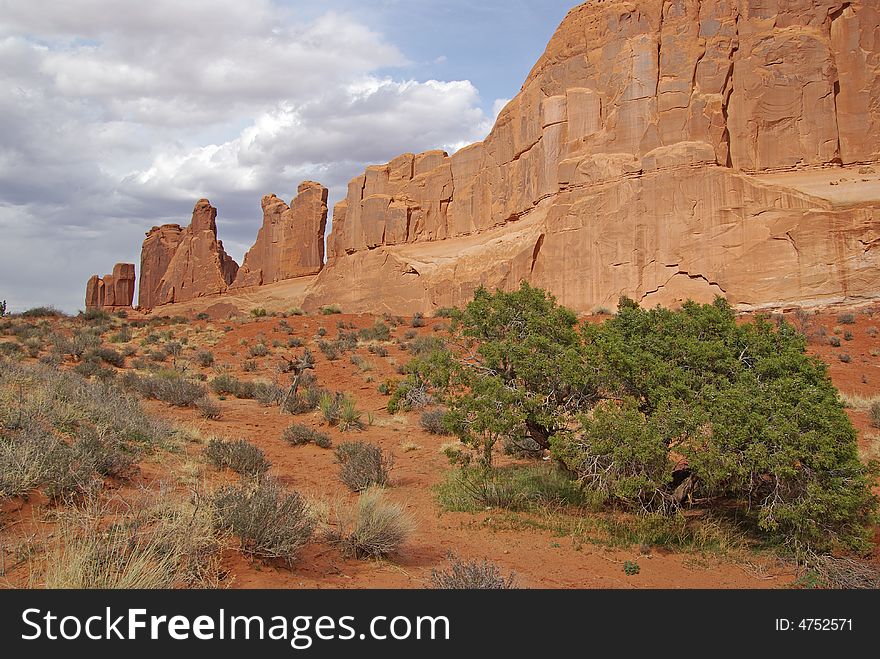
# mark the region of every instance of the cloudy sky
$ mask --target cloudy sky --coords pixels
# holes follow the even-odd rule
[[[498,110],[517,90],[574,0],[190,0],[0,0],[0,296],[15,310],[51,303],[71,313],[82,307],[85,281],[92,274],[109,272],[116,261],[137,263],[145,230],[165,222],[188,223],[195,200],[207,196],[218,209],[218,229],[228,251],[239,261],[254,239],[261,220],[260,197],[271,192],[289,200],[301,179],[316,179],[331,188],[331,204],[344,195],[345,184],[368,164],[385,162],[402,152],[441,148],[451,151],[486,135]]]

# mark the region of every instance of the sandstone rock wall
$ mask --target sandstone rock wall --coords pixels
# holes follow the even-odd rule
[[[160,304],[160,284],[177,249],[183,238],[183,228],[177,224],[167,224],[160,227],[154,226],[147,234],[141,250],[141,262],[138,298],[139,308],[150,309]]]
[[[870,176],[858,203],[843,203],[832,195],[804,193],[795,183],[768,184],[757,177],[778,170],[859,172],[859,165],[880,160],[880,17],[875,0],[594,0],[570,11],[518,95],[505,107],[487,139],[449,156],[442,152],[403,155],[350,181],[346,199],[335,206],[326,266],[306,300],[307,308],[344,300],[349,311],[425,311],[441,304],[461,304],[477,285],[516,287],[520,278],[548,288],[569,305],[582,311],[612,303],[623,293],[650,304],[723,294],[740,306],[848,301],[880,295],[880,183]],[[502,250],[492,237],[501,227],[509,234]]]
[[[196,203],[190,225],[183,230],[178,224],[152,228],[143,244],[139,307],[147,309],[163,304],[188,301],[200,297],[223,294],[234,280],[239,266],[224,250],[222,242],[217,239],[216,215],[218,211],[205,198]]]
[[[134,264],[117,263],[114,267],[112,273],[101,277],[94,275],[87,281],[85,303],[86,309],[98,309],[124,307],[132,307],[135,284],[135,268]]]
[[[294,278],[317,274],[324,265],[324,235],[326,226],[328,190],[319,183],[306,181],[299,186],[297,194],[289,206],[273,194],[262,198],[263,222],[254,245],[248,252],[232,286],[236,288],[257,286]]]

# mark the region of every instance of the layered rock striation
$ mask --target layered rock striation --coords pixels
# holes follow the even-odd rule
[[[741,308],[849,303],[880,297],[880,7],[875,0],[593,0],[570,10],[517,96],[502,111],[487,139],[449,155],[442,151],[404,154],[383,165],[372,166],[350,182],[345,199],[336,204],[323,266],[327,192],[320,184],[305,182],[290,206],[273,195],[263,198],[263,226],[240,271],[216,238],[215,211],[204,199],[196,207],[191,227],[155,226],[144,241],[139,302],[144,308],[299,278],[318,277],[302,285],[306,310],[337,303],[350,312],[410,313],[466,303],[478,286],[511,289],[524,280],[552,291],[563,304],[584,312],[613,305],[624,294],[646,305],[674,305],[688,298],[704,301],[721,294]]]
[[[486,140],[454,153],[405,154],[350,181],[346,199],[335,206],[326,267],[305,302],[309,308],[334,301],[353,311],[421,311],[466,301],[477,286],[510,288],[524,279],[553,291],[562,302],[581,311],[613,304],[622,293],[648,304],[724,295],[741,307],[850,301],[880,295],[880,183],[869,176],[856,204],[830,186],[880,157],[880,9],[870,0],[606,0],[586,3],[570,11],[518,95],[504,109]],[[776,173],[825,171],[825,188],[804,190],[796,177],[772,179]]]
[[[140,276],[138,291],[138,304],[141,308],[150,309],[161,304],[159,298],[160,284],[177,249],[181,242],[183,234],[183,229],[178,223],[152,227],[147,234],[142,246]]]
[[[142,248],[141,265],[141,278],[139,290],[139,307],[147,309],[163,304],[189,301],[197,298],[222,294],[234,282],[239,266],[225,251],[222,242],[217,239],[216,215],[217,211],[206,198],[196,202],[190,225],[185,228],[171,224],[153,228],[148,232]]]
[[[86,310],[99,309],[127,308],[132,306],[135,287],[135,264],[118,263],[114,267],[112,273],[101,277],[94,275],[88,280],[86,288],[85,304]]]
[[[296,196],[289,205],[274,195],[268,195],[262,198],[263,221],[254,246],[248,251],[233,283],[232,288],[251,287],[317,274],[324,266],[324,234],[326,230],[328,190],[319,183],[308,181],[301,183]]]

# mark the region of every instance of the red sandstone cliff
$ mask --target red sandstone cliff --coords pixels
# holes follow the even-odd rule
[[[257,286],[289,279],[316,274],[322,269],[324,262],[324,237],[328,210],[327,206],[328,190],[319,183],[307,181],[299,185],[297,195],[289,206],[274,195],[265,196],[262,201],[263,222],[254,245],[248,252],[233,284],[235,288]]]
[[[142,261],[139,306],[146,309],[162,304],[188,301],[201,297],[218,295],[224,292],[234,280],[239,266],[224,250],[222,242],[217,239],[216,215],[218,211],[205,198],[196,203],[190,225],[183,230],[177,225],[166,225],[153,229],[148,233],[142,249]]]
[[[117,263],[114,267],[112,273],[101,277],[94,275],[87,281],[85,303],[86,309],[97,309],[127,307],[131,307],[133,300],[135,284],[135,268],[134,264]]]
[[[516,98],[502,111],[489,137],[448,157],[441,152],[401,156],[352,180],[347,198],[335,207],[328,263],[305,302],[310,309],[333,301],[349,311],[422,311],[466,301],[476,286],[514,287],[522,278],[552,291],[566,304],[582,311],[613,304],[622,293],[650,305],[724,294],[735,304],[746,306],[849,301],[880,295],[880,183],[874,170],[856,165],[880,160],[880,13],[870,0],[596,0],[571,10]]]
[[[738,307],[855,302],[880,296],[880,13],[875,0],[593,0],[570,11],[518,94],[500,114],[489,137],[450,156],[440,151],[402,155],[351,180],[346,198],[335,206],[326,267],[321,268],[321,242],[326,214],[326,191],[315,183],[304,188],[290,206],[272,195],[263,199],[264,223],[240,273],[216,240],[215,211],[203,199],[188,230],[172,225],[152,229],[143,247],[140,303],[144,307],[224,293],[228,287],[258,286],[321,271],[305,292],[304,308],[339,303],[347,312],[416,312],[465,303],[478,285],[513,289],[523,279],[553,292],[564,304],[582,311],[612,305],[624,293],[648,306],[724,295]]]

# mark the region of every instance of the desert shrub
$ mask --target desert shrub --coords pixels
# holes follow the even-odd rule
[[[355,400],[341,393],[332,394],[325,391],[320,397],[318,405],[325,420],[330,426],[338,426],[341,431],[354,430],[359,430],[363,429],[362,413],[357,409]]]
[[[71,370],[84,378],[94,377],[97,379],[105,381],[113,379],[116,374],[115,370],[111,368],[102,366],[100,361],[94,357],[84,359]]]
[[[784,320],[737,323],[736,314],[722,298],[707,306],[689,302],[677,311],[662,309],[642,310],[632,300],[622,299],[617,314],[603,323],[578,325],[573,313],[557,304],[552,297],[525,284],[515,293],[479,291],[452,327],[456,351],[434,352],[409,364],[407,384],[423,383],[440,392],[449,411],[446,421],[472,457],[478,457],[484,470],[490,466],[495,442],[514,437],[529,437],[567,467],[594,498],[645,513],[658,510],[670,514],[698,499],[706,507],[736,508],[766,538],[795,548],[843,546],[860,550],[868,547],[867,531],[878,503],[868,488],[872,471],[858,460],[854,430],[841,405],[823,362],[806,354],[806,339]],[[683,456],[688,466],[676,465]]]
[[[400,504],[386,501],[382,489],[372,488],[362,492],[353,508],[349,509],[337,509],[333,528],[328,534],[329,540],[338,545],[345,556],[360,558],[384,557],[394,553],[403,545],[414,529],[414,522]]]
[[[114,435],[131,450],[148,445],[162,445],[171,440],[174,434],[168,424],[145,414],[136,398],[128,395],[119,387],[110,383],[87,381],[72,373],[46,367],[38,364],[23,365],[5,363],[0,370],[0,436],[4,435],[4,430],[33,426],[56,429],[71,436],[77,436],[88,426]]]
[[[424,314],[418,311],[413,317],[411,321],[411,327],[416,328],[424,327],[425,325]]]
[[[56,368],[63,362],[63,355],[60,353],[54,351],[47,354],[42,355],[39,360],[41,363],[51,367]]]
[[[258,318],[266,317],[269,313],[263,308],[253,308],[250,313],[253,317]]]
[[[389,473],[394,461],[391,455],[382,451],[381,447],[361,442],[345,442],[338,445],[335,451],[336,458],[340,465],[340,480],[354,492],[360,492],[372,486],[386,486],[389,481]]]
[[[310,539],[314,530],[315,523],[302,496],[294,491],[287,492],[275,480],[264,478],[255,482],[221,489],[214,497],[217,526],[228,530],[240,538],[242,552],[258,557],[272,559],[282,559],[289,564],[295,559],[299,551]]]
[[[163,348],[161,349],[150,350],[146,353],[146,357],[151,360],[159,363],[164,362],[168,359],[169,353]]]
[[[624,573],[628,576],[634,576],[640,573],[640,567],[638,563],[634,561],[625,561],[623,567]]]
[[[673,470],[668,447],[656,422],[649,418],[645,418],[634,401],[628,399],[623,405],[605,404],[598,406],[591,415],[581,418],[581,431],[569,441],[560,437],[556,445],[555,455],[571,470],[577,474],[580,482],[603,498],[622,502],[648,510],[661,510],[675,502],[668,500],[670,487],[673,481]]]
[[[119,368],[123,368],[125,365],[125,358],[122,354],[111,348],[107,347],[98,347],[88,353],[94,357],[101,360],[106,363]]]
[[[282,439],[292,445],[303,445],[313,443],[323,448],[329,448],[331,441],[329,435],[319,430],[300,424],[292,424],[282,432]]]
[[[257,387],[256,383],[249,381],[243,381],[233,376],[226,374],[222,374],[211,380],[209,384],[211,391],[218,395],[225,395],[229,394],[241,399],[253,399],[256,394]]]
[[[274,383],[258,382],[253,383],[253,398],[263,405],[267,406],[279,404],[282,400],[285,393],[283,389]]]
[[[314,438],[314,442],[318,447],[324,449],[328,449],[332,447],[332,441],[329,435],[322,433]]]
[[[265,473],[271,465],[264,453],[260,448],[243,439],[233,440],[226,440],[215,438],[210,440],[204,450],[204,456],[211,465],[219,469],[229,468],[240,474],[256,476]]]
[[[880,428],[880,400],[876,400],[871,403],[869,410],[869,416],[871,424],[876,428]]]
[[[12,356],[17,355],[23,352],[23,348],[20,344],[13,342],[2,342],[0,345],[0,354],[7,356]]]
[[[282,404],[282,411],[294,415],[304,414],[311,411],[315,410],[318,406],[319,401],[322,394],[322,390],[313,387],[299,390],[294,394],[287,397]]]
[[[119,330],[119,331],[111,335],[109,339],[111,343],[124,343],[128,342],[132,340],[133,336],[130,329],[127,325],[123,325]]]
[[[58,443],[48,457],[49,461],[48,465],[49,469],[45,477],[42,487],[44,494],[52,499],[71,500],[98,489],[99,484],[95,471],[84,456],[78,455],[76,451],[66,444]]]
[[[50,434],[35,428],[29,428],[0,437],[0,498],[23,496],[43,484],[49,471],[48,457],[58,442]]]
[[[257,365],[255,361],[251,360],[246,360],[242,365],[242,370],[245,372],[255,372],[257,369]],[[252,397],[251,395],[247,397]]]
[[[389,353],[387,348],[383,346],[377,345],[370,345],[367,351],[380,357],[387,357]]]
[[[268,347],[263,343],[258,343],[251,346],[248,351],[248,355],[251,357],[261,357],[266,356],[269,352]]]
[[[339,430],[344,432],[350,430],[361,430],[365,427],[362,418],[362,413],[357,409],[355,401],[349,397],[345,396],[339,401],[338,420],[338,426]]]
[[[339,357],[339,350],[336,343],[321,340],[318,342],[318,346],[321,351],[329,361],[336,361]]]
[[[206,395],[205,387],[201,384],[190,380],[174,371],[170,371],[158,376],[150,378],[151,382],[150,389],[150,396],[175,407],[194,407],[197,401]]]
[[[213,420],[220,418],[222,411],[220,404],[208,396],[206,395],[199,398],[195,401],[195,406],[203,418]]]
[[[41,340],[37,338],[31,338],[24,341],[24,346],[27,352],[28,356],[34,358],[38,357],[42,349],[43,345]]]
[[[806,559],[805,565],[813,576],[817,586],[825,588],[853,590],[854,589],[870,589],[875,590],[880,588],[880,569],[871,562],[850,557],[839,557],[828,555],[817,555],[813,554]]]
[[[71,356],[76,359],[80,359],[88,351],[100,347],[101,342],[99,336],[93,332],[83,329],[79,329],[74,331],[69,339],[61,336],[57,336],[55,342],[57,350],[63,354]]]
[[[313,383],[305,386],[304,396],[306,403],[311,411],[318,408],[323,395],[327,393],[327,390],[320,387]]]
[[[209,386],[212,392],[218,395],[225,395],[229,394],[234,395],[239,385],[239,380],[233,376],[228,374],[221,374],[211,380]]]
[[[319,310],[322,315],[337,315],[342,313],[341,309],[335,305],[329,305],[323,306]]]
[[[840,347],[841,345],[841,340],[839,337],[833,336],[828,338],[829,344],[833,347]]]
[[[842,325],[850,325],[855,323],[855,315],[852,313],[843,313],[839,314],[837,320]]]
[[[423,412],[420,418],[420,423],[423,429],[431,434],[440,435],[450,435],[451,433],[444,424],[444,420],[446,412],[444,409],[436,409]]]
[[[305,315],[305,311],[299,307],[296,307],[291,309],[286,313],[290,316],[301,316]]]
[[[850,355],[846,353],[842,353],[838,355],[839,362],[840,361],[844,363],[849,363],[853,360],[852,359]]]
[[[342,331],[338,335],[335,343],[339,351],[344,352],[350,351],[356,349],[358,342],[358,333],[353,331],[349,332]]]
[[[291,338],[287,341],[287,348],[297,348],[303,346],[303,340],[295,337]]]
[[[195,315],[195,319],[198,320],[202,321],[206,321],[210,319],[210,315],[208,313],[204,312],[200,312]]]
[[[105,323],[110,321],[110,314],[104,310],[98,309],[89,309],[80,314],[80,318],[85,321],[98,324]]]
[[[439,308],[435,313],[434,316],[438,318],[455,318],[459,314],[459,310],[457,308],[449,307]]]
[[[433,403],[434,399],[429,391],[431,386],[416,373],[401,382],[396,382],[386,409],[393,415],[400,411],[409,411],[423,408]]]
[[[18,431],[0,439],[0,497],[21,496],[38,487],[50,498],[72,498],[98,489],[102,476],[126,479],[133,475],[137,452],[111,431],[86,425],[80,427],[76,438],[70,443],[34,425],[28,425]]]
[[[220,540],[214,530],[212,516],[207,507],[198,507],[186,502],[165,500],[160,503],[149,505],[140,504],[128,515],[108,523],[103,521],[109,512],[92,504],[66,513],[47,548],[46,569],[39,586],[54,589],[135,589],[217,587],[220,581]]]
[[[691,494],[720,502],[750,503],[754,521],[766,535],[797,547],[841,544],[854,548],[864,547],[865,528],[877,505],[867,488],[869,472],[858,460],[854,429],[846,416],[823,362],[805,353],[805,338],[785,322],[774,324],[760,318],[753,323],[737,324],[734,312],[723,299],[707,306],[687,302],[680,311],[639,309],[632,301],[622,300],[617,316],[603,325],[585,329],[587,345],[608,373],[605,383],[623,403],[602,404],[592,419],[580,416],[580,431],[559,433],[553,440],[554,455],[573,469],[584,483],[597,483],[614,499],[643,507],[678,506]],[[678,474],[668,455],[671,444],[688,462],[688,471]],[[609,446],[599,437],[603,433],[627,437],[625,449]],[[596,463],[614,463],[612,483],[597,474]]]
[[[854,337],[851,331],[848,330],[844,332],[844,337],[843,337],[845,341],[852,341]]]
[[[209,367],[213,366],[215,362],[215,358],[213,353],[209,351],[205,350],[201,350],[196,353],[195,358],[196,363],[201,367]]]
[[[464,589],[468,590],[487,589],[512,589],[516,588],[515,572],[505,577],[499,567],[485,559],[481,561],[465,561],[451,556],[449,569],[441,571],[432,570],[431,581],[433,587],[439,589]]]
[[[424,336],[413,339],[407,346],[408,349],[415,357],[429,355],[436,352],[445,350],[445,342],[441,338],[434,336]]]
[[[386,341],[390,340],[390,329],[383,321],[378,321],[370,328],[365,328],[360,330],[358,334],[359,338],[364,341]]]
[[[41,318],[60,317],[66,315],[56,308],[51,306],[39,306],[28,309],[20,314],[22,318]],[[109,320],[109,315],[105,318]]]
[[[462,458],[462,452],[467,450],[466,445],[444,445],[444,453],[459,464],[465,464],[463,468],[451,471],[436,489],[437,501],[443,509],[462,512],[474,512],[488,508],[501,508],[515,511],[545,508],[576,507],[594,504],[594,498],[562,469],[556,465],[544,463],[525,466],[494,467],[490,468],[467,466],[468,460]]]
[[[72,445],[73,452],[78,456],[81,461],[87,464],[100,476],[126,480],[130,479],[137,471],[136,462],[137,454],[128,447],[119,437],[112,433],[86,426],[80,429],[78,435]]]

